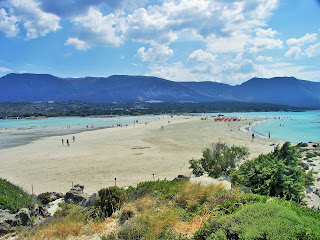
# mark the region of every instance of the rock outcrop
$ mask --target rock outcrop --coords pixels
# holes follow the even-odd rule
[[[64,197],[66,203],[70,203],[77,204],[81,205],[81,203],[86,201],[89,197],[89,195],[83,192],[84,188],[84,186],[82,185],[76,184],[78,185],[74,185],[65,195],[65,199]]]
[[[0,234],[5,234],[14,231],[16,226],[26,226],[31,225],[32,222],[31,217],[31,212],[29,209],[23,208],[21,209],[20,209],[18,213],[14,214],[12,214],[8,211],[10,210],[0,210]]]
[[[62,193],[54,192],[45,192],[47,193],[42,193],[37,196],[37,198],[42,204],[47,205],[47,204],[56,200],[63,197],[63,194]]]

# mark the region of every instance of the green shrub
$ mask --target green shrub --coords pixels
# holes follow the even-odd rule
[[[226,215],[212,219],[201,229],[195,234],[194,239],[198,240],[203,239],[285,239],[320,239],[320,230],[319,217],[308,216],[306,213],[302,214],[294,210],[289,206],[284,206],[268,202],[266,203],[258,203],[250,204],[240,208],[240,210],[231,215]]]
[[[306,143],[299,143],[295,146],[300,147],[308,147],[308,144]]]
[[[228,175],[230,171],[235,169],[237,163],[248,156],[249,152],[247,147],[237,146],[234,145],[230,147],[225,143],[219,142],[217,143],[211,144],[211,146],[203,151],[203,155],[201,159],[197,160],[193,159],[189,161],[191,170],[195,176],[200,176],[206,173],[212,177],[218,177],[222,174]]]
[[[96,207],[100,210],[100,213],[102,217],[110,217],[116,210],[120,209],[124,202],[126,195],[126,191],[123,189],[116,187],[108,187],[110,188],[105,188],[98,191],[98,195],[99,195],[96,203]]]
[[[35,201],[30,195],[20,188],[4,179],[0,178],[0,209],[7,209],[12,213],[16,213],[22,208],[26,208],[31,209]]]
[[[290,146],[290,143],[286,142],[280,149],[278,145],[274,151],[266,155],[262,154],[258,157],[251,161],[248,161],[241,165],[238,170],[231,173],[231,180],[234,185],[242,185],[251,188],[252,192],[263,195],[284,197],[289,200],[292,199],[299,202],[303,200],[304,196],[304,186],[310,185],[314,180],[313,174],[311,171],[307,174],[300,166],[301,161],[300,158],[301,156],[296,147]]]
[[[148,181],[139,183],[136,188],[129,188],[128,191],[128,198],[130,198],[130,200],[134,200],[140,197],[150,194],[155,197],[162,199],[171,199],[174,197],[181,187],[181,184],[186,181],[185,180],[175,181],[162,180],[159,180],[155,181]]]

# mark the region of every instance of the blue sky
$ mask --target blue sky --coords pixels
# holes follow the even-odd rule
[[[12,72],[47,73],[62,77],[82,77],[89,76],[106,77],[119,74],[155,76],[175,81],[214,81],[236,85],[254,77],[292,76],[302,79],[320,82],[320,0],[144,0],[0,0],[0,77]]]

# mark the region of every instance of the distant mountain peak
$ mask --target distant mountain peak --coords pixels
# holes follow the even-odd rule
[[[51,100],[60,102],[74,100],[86,102],[102,103],[107,102],[130,102],[149,101],[155,99],[164,102],[206,102],[229,101],[238,101],[282,104],[303,107],[313,107],[320,108],[320,83],[297,79],[293,77],[253,78],[239,85],[233,86],[224,83],[210,82],[176,82],[156,77],[148,76],[113,75],[109,77],[92,77],[88,76],[84,78],[61,78],[48,74],[16,73],[12,73],[0,78],[0,101],[7,102],[24,102],[47,101]]]

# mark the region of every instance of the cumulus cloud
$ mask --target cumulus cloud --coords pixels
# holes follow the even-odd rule
[[[182,62],[178,62],[168,65],[164,64],[160,65],[157,64],[150,66],[150,71],[146,74],[152,76],[156,76],[162,78],[175,81],[215,81],[214,77],[210,74],[206,73],[198,73],[192,70],[194,70],[195,69],[186,68]]]
[[[285,54],[286,57],[297,59],[300,57],[301,52],[301,48],[299,47],[291,47]]]
[[[89,10],[87,14],[85,15],[72,18],[72,21],[77,29],[77,34],[76,38],[80,39],[81,41],[85,42],[89,45],[116,46],[119,46],[123,41],[117,29],[121,27],[121,23],[118,17],[112,13],[108,15],[104,16],[99,10],[92,7]]]
[[[266,37],[270,37],[273,38],[276,33],[276,30],[272,30],[271,28],[266,29],[258,28],[256,30],[256,34],[257,36],[262,38]]]
[[[137,52],[137,56],[143,61],[154,62],[158,62],[165,61],[173,55],[173,50],[168,47],[169,46],[156,45],[152,47],[150,47],[146,52],[144,47],[139,48]]]
[[[90,45],[83,41],[78,39],[79,38],[70,38],[72,37],[68,38],[65,44],[63,45],[68,45],[73,46],[78,50],[84,51],[90,48]]]
[[[211,53],[205,52],[201,49],[199,49],[190,54],[188,58],[188,61],[203,62],[212,62],[216,60],[217,56],[218,55],[212,55]]]
[[[26,39],[36,38],[40,36],[44,36],[50,32],[54,32],[60,29],[61,27],[59,24],[60,18],[53,14],[45,12],[40,8],[39,2],[32,0],[4,0],[0,5],[5,8],[10,9],[10,16],[7,16],[7,18],[15,19],[17,20],[15,24],[17,26],[18,23],[22,23],[26,31]],[[11,24],[12,27],[12,21]]]
[[[305,52],[306,56],[311,57],[320,56],[320,43],[319,43],[312,45],[305,50]]]
[[[253,45],[254,46],[250,48],[250,52],[258,52],[265,49],[276,49],[283,48],[283,41],[279,39],[267,38],[256,38],[251,40],[250,40]]]
[[[316,41],[317,39],[317,33],[309,34],[308,32],[306,35],[298,39],[294,38],[292,38],[288,39],[286,43],[290,46],[294,45],[296,46],[300,46],[300,47],[306,44],[308,44]]]
[[[15,16],[9,16],[4,8],[1,8],[0,11],[0,31],[4,32],[7,37],[13,37],[17,36],[20,31],[18,27],[18,18]]]
[[[277,5],[278,0],[260,0],[256,1],[250,0],[244,2],[232,1],[189,0],[168,0],[159,5],[151,5],[147,8],[141,8],[136,10],[127,16],[126,21],[127,27],[124,33],[125,37],[132,40],[151,43],[165,44],[168,45],[177,39],[179,33],[186,31],[191,31],[201,40],[208,41],[214,49],[222,49],[219,47],[215,47],[215,42],[229,40],[228,46],[235,45],[236,42],[234,32],[240,33],[249,29],[253,29],[258,26],[265,26],[264,20]],[[261,34],[270,36],[275,34],[275,30],[269,29],[268,30],[260,29]],[[241,46],[227,47],[225,49],[235,50],[243,49],[243,38]]]

